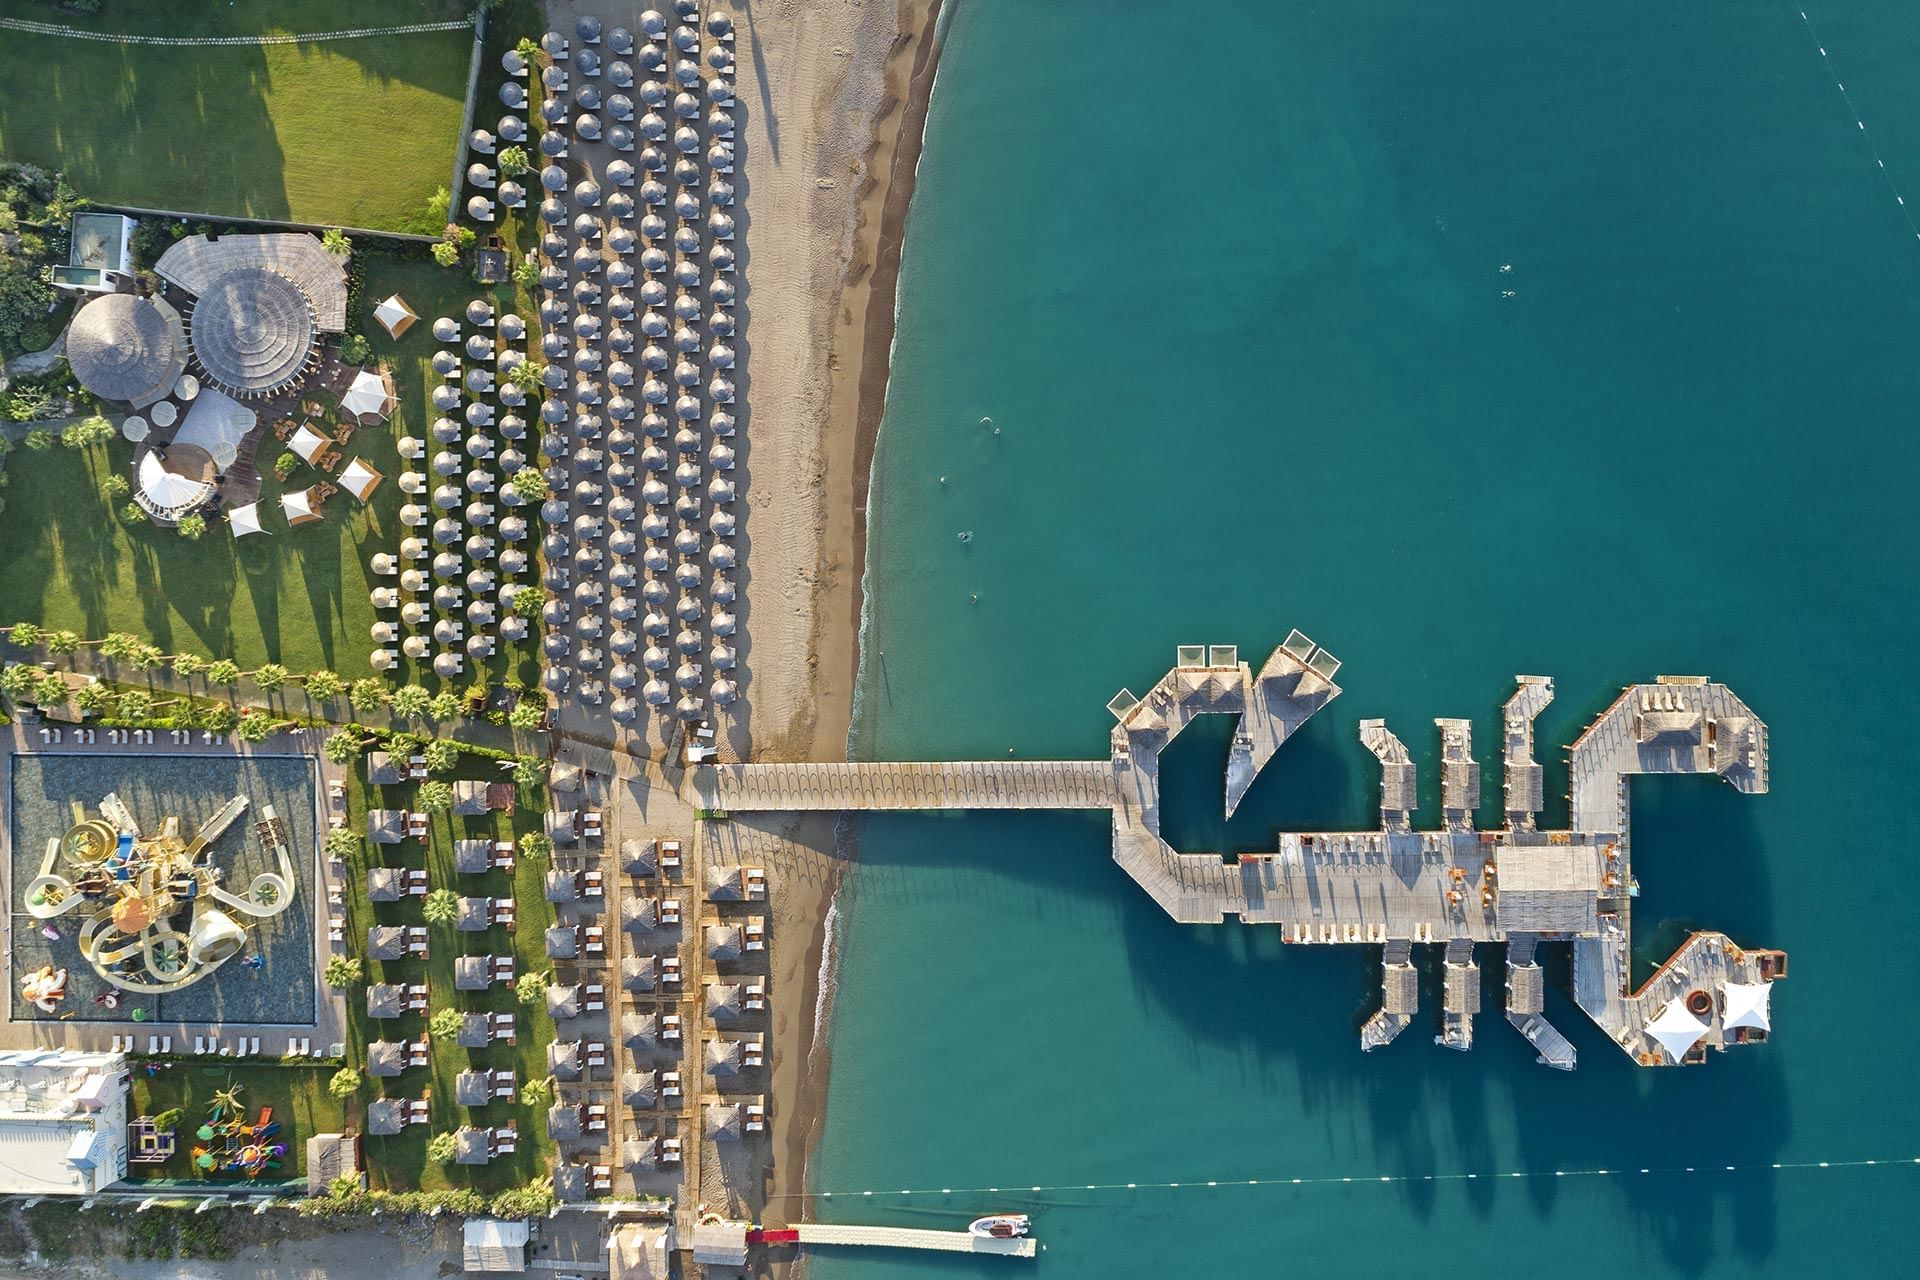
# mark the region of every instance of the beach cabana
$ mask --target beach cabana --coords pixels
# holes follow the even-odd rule
[[[493,1042],[492,1015],[482,1012],[468,1012],[463,1015],[462,1024],[456,1036],[456,1042],[460,1047],[470,1049],[483,1049]]]
[[[492,1100],[493,1090],[490,1072],[474,1069],[460,1071],[456,1078],[455,1099],[458,1106],[479,1107],[489,1105]]]
[[[381,1040],[370,1043],[367,1050],[368,1073],[373,1076],[386,1078],[397,1077],[406,1070],[408,1061],[408,1046],[403,1042]]]
[[[659,1071],[625,1071],[621,1077],[621,1091],[623,1102],[631,1108],[651,1108],[657,1105],[659,1093]]]
[[[380,785],[398,785],[405,780],[404,773],[389,751],[372,751],[367,756],[367,776],[369,784]]]
[[[744,947],[742,931],[738,925],[727,923],[707,925],[704,931],[706,952],[713,960],[723,962],[740,960]]]
[[[657,1014],[649,1013],[629,1012],[621,1016],[621,1032],[623,1040],[629,1047],[639,1051],[653,1050],[659,1046],[659,1022]]]
[[[549,1109],[547,1118],[549,1137],[557,1142],[578,1141],[584,1136],[584,1112],[579,1103],[554,1103]]]
[[[1762,1031],[1770,1031],[1770,982],[1745,983],[1741,982],[1729,982],[1725,989],[1725,1010],[1722,1025],[1728,1029],[1752,1029]]]
[[[546,988],[546,1004],[549,1015],[556,1020],[572,1019],[578,1016],[580,1009],[580,986],[574,985],[552,985]]]
[[[492,967],[488,957],[467,955],[456,957],[454,966],[455,988],[462,991],[484,991],[490,988],[492,977]]]
[[[741,1018],[743,1011],[742,987],[735,983],[707,983],[704,988],[705,1006],[709,1017],[718,1023]]]
[[[290,526],[295,527],[321,521],[323,517],[317,509],[312,496],[312,489],[295,492],[283,493],[281,499],[283,512]]]
[[[233,535],[236,539],[251,534],[265,532],[258,513],[258,503],[254,502],[231,508],[227,511],[227,518]]]
[[[621,962],[622,986],[628,991],[649,992],[657,988],[659,977],[659,958],[652,955],[623,957]]]
[[[561,1163],[553,1166],[552,1181],[555,1198],[562,1203],[574,1203],[587,1200],[590,1189],[590,1177],[587,1165],[575,1163]],[[667,1272],[663,1270],[659,1273],[663,1278]]]
[[[404,927],[393,925],[374,925],[368,929],[367,952],[371,958],[382,961],[404,959],[407,954],[407,936]]]
[[[1709,1028],[1687,1008],[1684,998],[1676,998],[1670,1002],[1654,1020],[1646,1025],[1646,1033],[1658,1043],[1669,1059],[1675,1062],[1682,1061]]]
[[[372,314],[392,338],[399,339],[419,318],[402,296],[396,293],[377,303]]]
[[[454,796],[454,813],[464,816],[477,816],[486,814],[490,809],[487,799],[487,784],[483,780],[458,780],[453,784]]]
[[[548,1061],[549,1073],[557,1080],[563,1082],[578,1082],[582,1075],[582,1059],[581,1046],[578,1041],[554,1041],[548,1045]]]
[[[578,872],[551,867],[545,874],[545,897],[548,902],[559,904],[576,901],[579,896],[580,876]]]
[[[375,902],[398,902],[405,892],[401,870],[390,867],[368,868],[366,875],[366,887],[369,900]]]
[[[657,849],[654,841],[629,838],[620,843],[620,856],[622,865],[627,874],[638,877],[649,877],[657,874]]]
[[[460,874],[485,874],[493,868],[493,842],[483,839],[461,839],[454,842],[455,870]]]
[[[462,896],[458,899],[455,926],[459,932],[482,932],[492,927],[493,922],[491,900],[485,897]]]
[[[467,1166],[478,1166],[488,1164],[492,1157],[491,1135],[485,1130],[463,1127],[455,1133],[455,1164]]]
[[[705,1069],[717,1082],[730,1081],[738,1076],[742,1068],[743,1058],[743,1046],[740,1041],[726,1038],[715,1038],[707,1041],[704,1046],[704,1057]]]
[[[580,931],[578,925],[557,925],[547,928],[545,935],[545,953],[549,958],[560,959],[575,959],[578,955]]]
[[[339,476],[339,485],[364,503],[383,480],[383,474],[357,457],[350,461]]]
[[[374,983],[369,985],[366,996],[367,1017],[374,1019],[394,1019],[403,1016],[406,1011],[406,990],[403,985],[392,983]]]
[[[703,1107],[703,1116],[706,1135],[716,1141],[738,1141],[742,1135],[742,1110],[739,1104],[712,1102]]]
[[[382,844],[397,844],[406,838],[406,813],[400,810],[378,809],[369,811],[367,818],[367,832],[369,841]]]
[[[344,412],[357,416],[374,416],[384,419],[391,411],[395,402],[395,397],[386,375],[370,370],[361,370],[356,376],[341,400],[341,407]]]
[[[402,1133],[407,1123],[408,1109],[406,1100],[393,1098],[377,1098],[368,1103],[366,1113],[367,1133],[373,1136],[393,1136]]]

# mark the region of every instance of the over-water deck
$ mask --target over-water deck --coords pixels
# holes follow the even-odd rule
[[[1112,809],[1114,860],[1179,922],[1271,924],[1291,943],[1387,946],[1382,1010],[1362,1036],[1368,1049],[1389,1042],[1411,1019],[1418,993],[1409,948],[1416,943],[1446,945],[1442,1043],[1469,1048],[1479,999],[1474,944],[1509,943],[1508,1018],[1553,1066],[1572,1066],[1573,1047],[1542,1018],[1536,941],[1573,942],[1575,995],[1582,1009],[1630,1054],[1649,1064],[1688,1060],[1699,1050],[1766,1036],[1765,985],[1786,972],[1784,955],[1741,950],[1721,933],[1697,933],[1644,990],[1628,990],[1632,894],[1628,777],[1637,774],[1711,774],[1749,794],[1767,790],[1767,728],[1729,689],[1698,677],[1669,677],[1627,688],[1570,749],[1571,830],[1537,831],[1543,780],[1533,756],[1533,721],[1554,697],[1550,678],[1521,675],[1503,713],[1504,825],[1492,831],[1475,829],[1481,777],[1466,720],[1440,719],[1443,830],[1414,831],[1417,781],[1412,755],[1381,720],[1362,721],[1361,742],[1381,765],[1380,827],[1373,831],[1280,833],[1273,852],[1238,856],[1176,851],[1161,835],[1159,764],[1164,749],[1199,715],[1231,715],[1237,722],[1227,768],[1228,814],[1275,751],[1341,689],[1331,681],[1339,662],[1297,631],[1255,673],[1232,646],[1182,646],[1174,668],[1142,697],[1123,690],[1108,703],[1115,720],[1108,760],[709,766],[692,773],[690,795],[702,808],[735,811],[1012,808]],[[1697,1038],[1676,1010],[1678,1000],[1700,1025]]]

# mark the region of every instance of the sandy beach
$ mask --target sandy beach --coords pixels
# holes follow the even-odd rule
[[[727,735],[732,756],[761,760],[844,760],[857,670],[867,483],[884,404],[900,249],[933,76],[939,0],[841,0],[811,4],[785,0],[737,8],[742,66],[741,187],[747,205],[743,455],[748,500],[742,622],[745,707]],[[828,1054],[813,1032],[823,1022],[822,965],[828,915],[848,853],[849,825],[817,816],[716,825],[711,838],[729,846],[722,858],[756,858],[775,872],[772,1073],[773,1160],[764,1215],[769,1224],[802,1218],[805,1162],[823,1119]]]

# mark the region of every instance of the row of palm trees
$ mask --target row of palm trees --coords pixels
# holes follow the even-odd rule
[[[296,686],[310,703],[331,704],[344,698],[354,713],[363,717],[385,712],[399,719],[454,720],[484,702],[484,688],[462,693],[447,689],[436,693],[414,683],[395,689],[376,677],[348,681],[334,671],[324,669],[297,674],[284,665],[270,662],[247,671],[232,659],[208,659],[192,653],[172,654],[132,634],[116,633],[90,640],[71,630],[44,628],[32,622],[18,622],[3,628],[13,646],[24,651],[43,649],[51,656],[71,656],[85,649],[144,674],[167,668],[180,679],[205,678],[208,688],[237,686],[244,678],[265,695]],[[11,696],[24,697],[43,706],[64,704],[68,691],[55,673],[38,673],[45,678],[30,686],[4,689]],[[538,698],[521,698],[505,719],[516,730],[533,731],[543,724],[545,709]],[[89,714],[117,714],[125,720],[142,718],[100,701],[112,692],[104,690],[93,698],[97,710],[80,705]],[[169,703],[134,706],[148,714]],[[236,724],[250,717],[236,716]]]

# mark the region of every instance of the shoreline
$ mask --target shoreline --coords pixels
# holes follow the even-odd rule
[[[848,59],[841,81],[803,124],[823,133],[834,126],[835,99],[868,96],[846,179],[816,178],[809,234],[834,252],[837,278],[831,291],[808,299],[822,323],[812,356],[826,386],[819,409],[817,453],[810,461],[819,504],[813,525],[814,571],[805,584],[811,617],[805,638],[805,702],[782,733],[762,724],[754,736],[754,755],[779,759],[845,760],[859,669],[869,481],[889,380],[900,256],[937,63],[940,0],[899,0],[884,43],[859,41],[831,51]],[[812,1209],[806,1175],[824,1124],[831,1055],[822,1031],[832,1011],[839,892],[844,871],[857,853],[858,825],[836,815],[810,815],[779,832],[788,865],[776,927],[789,942],[775,964],[772,1080],[773,1146],[764,1222],[804,1221]],[[854,182],[851,203],[841,181]]]

